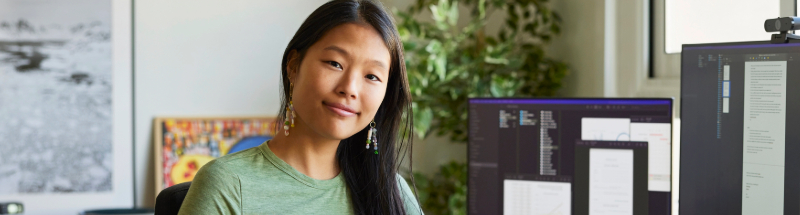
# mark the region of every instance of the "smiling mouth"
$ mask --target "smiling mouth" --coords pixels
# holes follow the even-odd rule
[[[351,109],[343,105],[339,104],[329,104],[323,101],[323,105],[325,105],[328,109],[337,114],[343,117],[348,117],[358,115],[358,113],[357,113]]]

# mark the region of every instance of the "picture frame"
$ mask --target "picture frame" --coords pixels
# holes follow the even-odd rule
[[[153,121],[153,137],[155,180],[155,192],[156,196],[164,189],[170,186],[190,181],[201,167],[212,160],[225,155],[237,152],[260,145],[275,136],[278,123],[276,117],[270,116],[256,116],[254,117],[156,117]]]
[[[0,78],[0,119],[0,135],[7,153],[0,152],[0,157],[7,158],[0,165],[0,202],[14,201],[24,204],[26,214],[76,214],[89,209],[106,208],[134,208],[133,151],[132,31],[133,27],[132,0],[80,0],[68,1],[50,0],[28,1],[0,0]]]

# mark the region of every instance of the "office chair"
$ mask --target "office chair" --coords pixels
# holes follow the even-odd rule
[[[156,200],[155,211],[155,215],[177,215],[189,189],[192,182],[186,182],[171,186],[161,191],[158,195]]]

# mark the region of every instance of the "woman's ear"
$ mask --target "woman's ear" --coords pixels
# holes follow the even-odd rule
[[[299,53],[295,50],[291,50],[288,57],[289,59],[287,63],[287,67],[286,69],[287,73],[290,83],[294,83],[295,80],[299,69],[300,64],[299,59]]]

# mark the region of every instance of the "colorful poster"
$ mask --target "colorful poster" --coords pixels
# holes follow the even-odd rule
[[[215,158],[234,153],[257,146],[272,138],[276,130],[275,118],[158,118],[155,123],[157,160],[157,179],[156,194],[165,188],[177,184],[190,181],[201,167]]]

